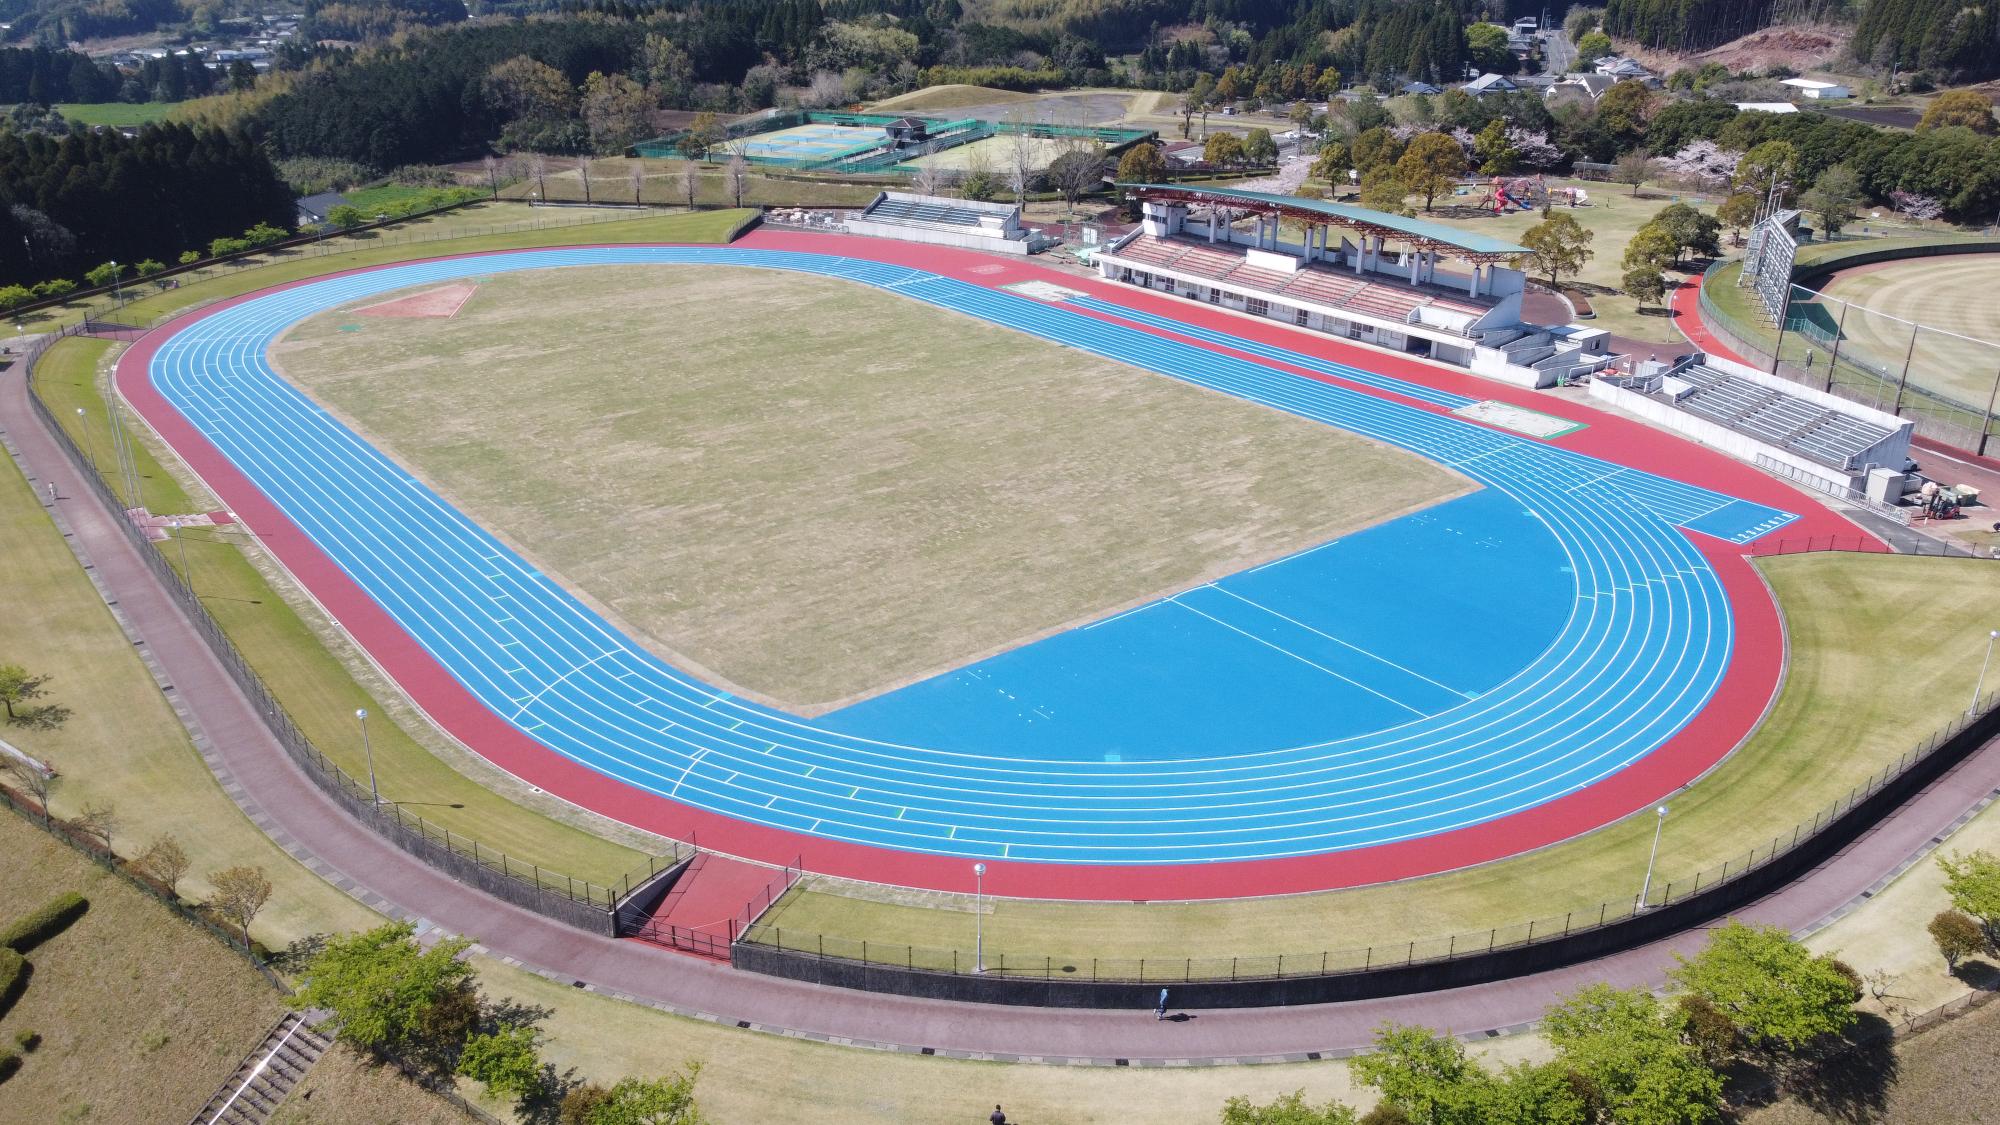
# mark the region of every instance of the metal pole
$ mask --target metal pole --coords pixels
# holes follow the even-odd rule
[[[1899,417],[1915,346],[1921,326],[1914,323],[1910,343],[1906,352],[1906,358],[1903,366],[1891,412],[1895,416]]]
[[[984,974],[983,954],[983,876],[986,870],[985,863],[975,863],[973,870],[975,877],[975,974]]]
[[[1989,643],[1972,699],[1966,713],[1968,717],[1972,716],[1976,710],[1979,701],[1983,695],[1983,684],[1985,675],[1990,665],[1996,639],[2000,641],[2000,630],[1989,631]]]
[[[1996,372],[1996,377],[1982,421],[1981,432],[1976,452],[1982,456],[1986,454],[1996,404],[2000,404],[2000,372]]]
[[[1829,393],[1833,391],[1840,347],[1843,338],[1845,317],[1851,306],[1851,302],[1842,302],[1842,309],[1837,321],[1837,325],[1828,365],[1826,382],[1823,389]]]
[[[1669,808],[1665,804],[1656,808],[1656,830],[1652,845],[1644,881],[1636,910],[1641,911],[1647,909],[1646,901],[1648,897],[1663,826]]]
[[[372,747],[368,734],[367,723],[368,711],[364,708],[356,710],[355,715],[359,724],[369,775],[372,806],[379,811],[379,790],[372,755]]]
[[[84,407],[77,407],[74,412],[78,418],[79,433],[84,451],[94,473],[97,469],[93,449],[93,444],[90,440],[87,428],[87,416]]]
[[[1778,331],[1769,373],[1775,376],[1778,375],[1781,358],[1783,341],[1789,316],[1789,310],[1792,298],[1792,286],[1788,281],[1778,318]]]
[[[192,593],[195,588],[191,571],[185,551],[185,541],[184,528],[180,519],[176,517],[172,522],[173,532],[180,556],[182,577]]]

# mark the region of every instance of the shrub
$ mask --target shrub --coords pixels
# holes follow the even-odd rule
[[[24,1029],[15,1034],[15,1045],[24,1053],[29,1053],[36,1049],[41,1043],[41,1037],[38,1032],[31,1029]]]
[[[5,1014],[23,986],[28,972],[28,964],[23,956],[11,949],[0,947],[0,1014]]]
[[[50,900],[39,908],[17,919],[0,932],[0,945],[19,953],[24,953],[66,928],[87,910],[89,902],[78,892],[67,892]]]
[[[21,1055],[14,1050],[6,1048],[0,1048],[0,1083],[4,1083],[19,1067],[21,1063]]]

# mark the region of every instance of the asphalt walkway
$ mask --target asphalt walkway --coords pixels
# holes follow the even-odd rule
[[[32,415],[21,372],[0,372],[0,423],[40,496],[56,484],[58,517],[227,790],[261,828],[312,869],[378,910],[478,940],[484,951],[544,975],[686,1015],[836,1043],[986,1059],[1143,1065],[1229,1061],[1283,1061],[1351,1054],[1385,1020],[1418,1023],[1477,1037],[1523,1028],[1557,995],[1600,980],[1623,986],[1659,984],[1675,952],[1692,952],[1703,941],[1699,931],[1558,971],[1467,988],[1326,1006],[1202,1011],[1183,1021],[1156,1022],[1149,1011],[1084,1011],[956,1004],[835,989],[749,974],[633,942],[594,937],[493,899],[430,868],[349,819],[295,766],[102,506],[77,479],[52,438]],[[1822,867],[1738,913],[1742,919],[1808,932],[1870,895],[2000,790],[2000,740],[1995,740]]]

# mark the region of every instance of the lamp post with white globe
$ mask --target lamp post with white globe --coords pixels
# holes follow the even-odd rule
[[[975,963],[974,970],[976,974],[984,974],[983,956],[983,877],[987,866],[983,863],[974,863],[973,870],[975,877]]]
[[[1989,634],[1989,643],[1971,702],[1968,707],[1967,714],[1969,718],[1977,710],[1978,704],[1984,693],[1983,685],[1985,676],[1991,663],[1996,640],[2000,640],[2000,630],[1991,630]]]
[[[1647,909],[1647,901],[1665,817],[1669,808],[1664,804],[1656,807],[1656,828],[1644,881],[1635,912],[1642,912]]]

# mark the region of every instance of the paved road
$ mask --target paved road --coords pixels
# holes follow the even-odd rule
[[[1577,51],[1561,27],[1557,27],[1540,33],[1545,57],[1544,73],[1559,75],[1565,74],[1576,57]]]
[[[591,937],[462,886],[370,833],[339,810],[295,767],[102,507],[82,488],[51,438],[32,415],[19,371],[0,373],[0,428],[13,440],[39,495],[51,480],[59,486],[61,515],[127,624],[171,686],[170,694],[226,789],[272,837],[319,872],[374,907],[478,939],[486,951],[558,978],[669,1009],[807,1037],[983,1058],[1047,1060],[1287,1060],[1352,1052],[1386,1019],[1420,1023],[1465,1034],[1527,1025],[1558,994],[1600,979],[1618,985],[1657,985],[1676,951],[1691,952],[1702,940],[1698,931],[1588,963],[1521,979],[1405,997],[1312,1007],[1204,1011],[1185,1022],[1156,1022],[1149,1013],[968,1006],[826,988],[748,974],[630,942]],[[1832,860],[1799,881],[1739,912],[1742,918],[1804,931],[1815,927],[1900,871],[1938,836],[2000,790],[2000,740],[1994,741]]]

